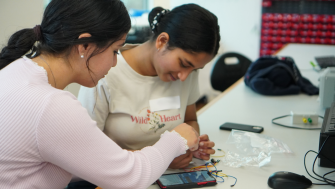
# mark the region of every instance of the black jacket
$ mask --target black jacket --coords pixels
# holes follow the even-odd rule
[[[257,60],[251,64],[246,73],[244,80],[246,85],[256,92],[265,95],[285,95],[298,94],[301,92],[307,93],[309,95],[315,95],[319,94],[319,89],[312,84],[309,80],[303,77],[295,64],[293,59],[289,57],[282,57],[269,56],[265,57],[262,57]]]

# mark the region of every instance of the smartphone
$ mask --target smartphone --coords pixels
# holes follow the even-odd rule
[[[175,173],[171,174],[165,174],[160,177],[157,181],[157,183],[161,189],[177,189],[194,188],[206,186],[212,186],[217,184],[216,179],[205,170],[202,171],[186,172]]]
[[[250,132],[261,133],[264,129],[264,128],[260,126],[256,126],[243,124],[227,122],[223,124],[220,127],[221,130],[231,130],[233,129],[237,130],[241,130]]]

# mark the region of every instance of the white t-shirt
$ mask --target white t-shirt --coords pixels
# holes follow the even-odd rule
[[[187,106],[195,103],[199,99],[198,74],[196,71],[191,73],[185,81],[180,81],[164,82],[157,76],[144,76],[139,74],[131,68],[120,53],[118,56],[118,64],[113,68],[111,68],[107,75],[99,81],[96,88],[91,88],[81,87],[78,97],[78,99],[88,111],[92,118],[97,121],[98,127],[109,137],[124,149],[138,150],[146,146],[153,145],[159,138],[160,134],[167,130],[171,130],[178,125],[184,122],[185,113]],[[161,100],[157,107],[162,107],[162,103],[167,103],[167,110],[152,111],[152,107],[149,102],[156,99]],[[170,107],[168,100],[180,98],[180,108]],[[135,45],[127,45],[119,51],[135,47]]]

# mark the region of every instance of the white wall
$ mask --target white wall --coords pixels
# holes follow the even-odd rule
[[[9,37],[17,31],[26,28],[32,28],[36,25],[40,24],[42,19],[45,4],[49,0],[0,0],[0,49],[6,45]],[[71,84],[64,89],[72,92],[76,97],[79,90],[79,84]]]
[[[148,2],[148,9],[150,10],[154,8],[155,7],[160,6],[166,9],[170,9],[170,0],[147,0]]]
[[[43,0],[1,0],[0,3],[0,47],[3,47],[7,42],[10,36],[15,32],[22,29],[27,28],[32,28],[36,25],[41,23],[43,12]]]

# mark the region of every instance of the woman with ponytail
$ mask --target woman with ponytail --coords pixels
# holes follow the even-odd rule
[[[152,30],[152,36],[150,40],[142,44],[136,45],[127,44],[121,48],[118,56],[119,62],[117,66],[109,71],[105,78],[100,80],[96,89],[81,87],[78,98],[102,131],[123,148],[131,151],[138,150],[155,143],[159,138],[160,134],[173,129],[182,122],[193,126],[196,131],[200,133],[197,121],[195,103],[199,97],[197,70],[203,68],[218,52],[220,37],[217,16],[205,9],[195,4],[184,4],[170,11],[157,6],[149,13],[149,23]],[[193,153],[189,151],[185,154],[174,159],[169,168],[183,168],[188,166],[193,157],[208,160],[211,154],[216,153],[213,148],[214,144],[206,134],[200,136],[200,148]]]
[[[198,146],[199,139],[195,130],[186,124],[181,124],[172,131],[163,133],[158,141],[151,146],[135,152],[126,151],[121,148],[101,131],[90,117],[87,111],[71,93],[63,90],[68,84],[75,82],[87,87],[94,87],[107,73],[110,68],[116,65],[118,49],[123,46],[131,25],[128,13],[123,3],[119,0],[52,0],[45,10],[41,24],[29,29],[20,30],[11,36],[6,46],[1,50],[0,57],[0,188],[17,189],[46,189],[65,188],[70,181],[73,174],[105,189],[110,188],[146,188],[151,184],[163,173],[174,158],[185,153],[187,149],[194,151]]]

